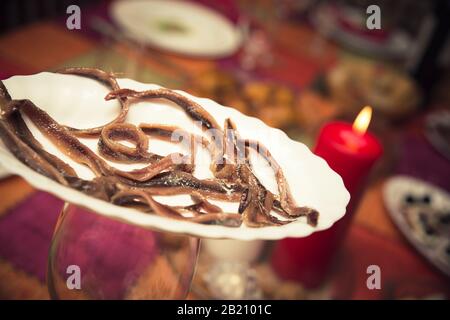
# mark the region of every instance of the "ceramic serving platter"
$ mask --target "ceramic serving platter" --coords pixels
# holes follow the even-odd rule
[[[316,231],[327,229],[344,215],[350,197],[339,175],[333,171],[323,159],[315,155],[303,144],[292,140],[282,131],[269,127],[256,118],[246,116],[232,108],[222,106],[211,100],[192,96],[185,92],[176,90],[181,94],[193,99],[214,116],[219,124],[223,124],[226,118],[230,118],[237,124],[237,129],[242,137],[260,141],[268,148],[283,170],[298,205],[312,207],[319,211],[320,215],[317,227],[311,227],[301,218],[292,223],[283,226],[254,228],[244,226],[237,228],[214,225],[204,225],[190,222],[175,220],[114,205],[87,195],[62,185],[32,170],[17,159],[0,143],[0,165],[12,173],[20,175],[36,188],[49,192],[70,203],[83,206],[99,214],[147,228],[181,233],[210,238],[224,238],[245,240],[266,239],[279,239],[287,237],[305,237]],[[3,82],[14,99],[29,99],[60,123],[78,128],[87,128],[102,125],[115,118],[120,108],[117,101],[105,101],[104,97],[108,93],[108,89],[97,81],[83,77],[45,72],[29,76],[15,76]],[[158,99],[138,102],[132,105],[126,121],[133,124],[148,123],[169,124],[181,127],[188,131],[200,134],[201,132],[177,105],[167,101]],[[73,167],[79,176],[85,179],[92,179],[94,174],[86,167],[78,164],[57,150],[55,146],[45,138],[26,116],[25,120],[36,138],[40,141],[47,151],[59,157]],[[256,154],[252,154],[251,159],[256,175],[267,188],[277,194],[277,186],[270,166]],[[212,177],[209,167],[210,161],[206,150],[199,149],[196,158],[196,168],[195,175],[200,178]],[[149,150],[162,155],[177,151],[183,152],[181,145],[150,138]],[[158,85],[141,83],[128,79],[118,79],[119,85],[123,88],[142,90],[158,88]],[[172,197],[155,197],[162,202],[175,205],[186,205],[190,198],[186,196],[174,196]],[[237,203],[230,203],[213,201],[227,212],[237,212]],[[127,170],[143,167],[143,164],[119,164],[108,162],[112,166]],[[97,139],[79,139],[97,153]]]

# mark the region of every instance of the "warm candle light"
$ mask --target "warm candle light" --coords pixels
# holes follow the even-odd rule
[[[359,135],[363,135],[366,132],[371,120],[372,114],[372,108],[369,106],[365,106],[360,112],[356,118],[354,122],[352,127],[353,131],[359,134]]]

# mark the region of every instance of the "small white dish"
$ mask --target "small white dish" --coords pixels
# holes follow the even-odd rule
[[[442,189],[418,179],[409,176],[399,175],[388,179],[383,188],[383,194],[384,202],[393,221],[412,245],[429,261],[443,272],[450,276],[450,259],[448,255],[445,251],[450,245],[450,234],[441,233],[435,237],[430,237],[411,225],[411,215],[407,216],[406,210],[416,210],[408,212],[414,214],[421,211],[435,213],[437,212],[450,213],[450,195]],[[419,199],[424,197],[428,197],[426,204],[409,204],[404,200],[409,196]],[[410,208],[413,206],[419,207],[417,208]]]
[[[173,52],[192,56],[216,58],[229,56],[238,50],[242,42],[242,34],[239,29],[221,14],[202,5],[187,1],[165,0],[141,0],[125,1],[121,0],[113,2],[110,8],[110,15],[128,37],[142,43]]]

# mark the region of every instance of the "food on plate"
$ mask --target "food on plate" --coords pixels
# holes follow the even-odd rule
[[[412,235],[422,244],[435,251],[438,257],[444,261],[450,262],[450,254],[448,251],[450,244],[450,212],[433,206],[433,198],[431,195],[427,194],[420,195],[406,194],[404,198],[404,202],[401,208],[401,212],[412,232]]]
[[[268,149],[258,141],[241,138],[232,119],[227,118],[223,127],[199,104],[185,96],[170,89],[162,88],[143,91],[136,91],[119,87],[114,75],[97,69],[85,68],[69,68],[60,72],[97,79],[111,89],[104,99],[120,101],[121,111],[114,120],[101,126],[87,129],[72,128],[59,123],[28,99],[14,100],[0,81],[0,137],[6,147],[22,162],[32,169],[64,185],[117,205],[129,207],[175,219],[207,224],[216,224],[233,227],[239,226],[243,223],[249,227],[258,227],[284,225],[304,216],[309,225],[316,227],[319,215],[317,211],[309,207],[297,206],[290,191],[289,186],[281,168]],[[164,99],[173,102],[196,124],[203,130],[201,135],[188,132],[181,128],[164,124],[153,124],[143,123],[136,125],[125,122],[128,110],[137,102],[151,99]],[[72,160],[89,168],[96,177],[91,180],[81,179],[69,164],[45,150],[40,142],[35,138],[22,117],[27,117],[35,126],[59,151]],[[278,194],[271,193],[259,180],[253,169],[249,154],[252,149],[272,167],[278,188]],[[174,134],[188,142],[190,152],[186,154],[176,152],[163,156],[151,150],[149,137],[170,141]],[[204,179],[194,177],[196,147],[207,148],[211,158],[210,169],[214,178]],[[155,200],[155,196],[181,195],[190,195],[194,204],[183,206],[171,206]],[[238,202],[238,212],[225,212],[209,200]],[[132,164],[136,163],[145,164],[143,168],[125,171],[112,166],[109,162]],[[98,139],[98,154],[81,142],[79,138]]]
[[[213,99],[219,103],[236,109],[245,114],[259,118],[272,127],[287,129],[295,124],[296,115],[295,114],[296,92],[288,86],[278,84],[264,80],[247,79],[244,77],[238,77],[228,72],[214,69],[203,73],[196,79],[192,90],[195,94]]]
[[[327,84],[333,100],[336,103],[343,109],[349,112],[354,112],[359,109],[361,105],[369,104],[390,118],[397,118],[405,116],[416,110],[421,99],[420,91],[414,81],[407,75],[391,67],[384,65],[366,61],[351,60],[338,64],[327,76]]]

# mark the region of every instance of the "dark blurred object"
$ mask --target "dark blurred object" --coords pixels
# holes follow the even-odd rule
[[[210,98],[223,105],[235,108],[245,114],[257,117],[270,126],[278,128],[285,129],[296,125],[296,114],[297,92],[288,86],[267,81],[254,79],[242,79],[236,76],[231,72],[222,71],[217,69],[211,69],[196,78],[194,84],[190,89],[194,94]]]
[[[449,192],[450,192],[449,165],[449,160],[435,149],[423,134],[409,134],[404,137],[398,142],[396,142],[398,150],[398,158],[395,170],[395,173],[401,175],[409,175],[427,182]]]
[[[367,104],[373,107],[376,112],[379,112],[389,119],[398,119],[405,118],[416,110],[421,100],[421,94],[419,89],[412,78],[405,72],[387,64],[365,59],[357,59],[353,58],[344,60],[337,65],[327,74],[326,81],[331,98],[345,113],[354,114],[363,106]]]
[[[450,0],[433,0],[433,11],[426,15],[422,21],[416,43],[407,63],[407,68],[423,89],[425,97],[425,103],[430,97],[432,87],[440,78],[442,74],[442,70],[450,65],[449,53],[450,43],[449,31],[450,27]]]
[[[299,94],[298,102],[296,105],[296,114],[298,123],[303,130],[312,137],[315,136],[319,129],[327,122],[335,118],[339,115],[340,111],[337,105],[331,100],[324,97],[312,90],[305,90]]]
[[[310,17],[311,21],[322,35],[333,39],[344,47],[357,53],[373,57],[391,60],[399,61],[408,56],[410,49],[416,30],[410,27],[405,19],[405,10],[408,10],[407,18],[416,21],[420,20],[423,13],[428,11],[427,6],[415,1],[404,0],[394,1],[350,0],[338,0],[334,1],[320,1],[316,8],[311,12]],[[366,9],[372,5],[378,5],[380,8],[380,17],[381,29],[368,29],[366,22],[369,16]]]
[[[96,4],[102,0],[2,0],[0,3],[0,33],[3,33],[9,30],[38,21],[53,18],[67,14],[66,11],[68,6],[73,5],[78,5],[81,9],[82,13],[84,8]]]
[[[450,37],[448,36],[450,27],[450,0],[438,0],[428,1],[406,0],[393,1],[381,0],[376,1],[368,0],[336,0],[332,1],[319,1],[310,15],[311,20],[321,34],[334,40],[350,51],[377,59],[392,62],[398,67],[409,73],[423,90],[424,99],[420,105],[427,106],[434,86],[441,79],[442,71],[450,66]],[[366,25],[366,20],[369,16],[366,12],[369,5],[379,5],[381,13],[381,30],[369,30]]]
[[[427,117],[426,122],[425,136],[426,136],[428,140],[438,152],[450,160],[450,110],[443,110],[433,113]]]

